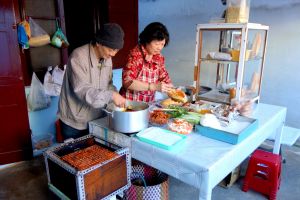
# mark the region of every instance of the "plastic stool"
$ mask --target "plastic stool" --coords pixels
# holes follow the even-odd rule
[[[256,191],[264,194],[268,196],[270,200],[275,200],[276,198],[277,192],[280,186],[281,164],[281,156],[268,152],[261,150],[255,150],[250,159],[247,170],[242,189],[246,193],[248,189],[252,189]]]

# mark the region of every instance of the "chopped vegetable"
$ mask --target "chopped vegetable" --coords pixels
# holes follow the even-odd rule
[[[183,119],[174,119],[174,120],[168,123],[168,129],[174,132],[176,132],[182,134],[188,134],[192,132],[193,126],[192,124]]]
[[[182,116],[176,118],[182,119],[186,119],[185,120],[192,124],[199,124],[202,116],[201,114],[193,112],[188,112],[187,114],[183,114]]]
[[[167,111],[167,113],[171,115],[172,118],[176,118],[188,113],[188,111],[184,108],[179,106],[173,105],[168,106],[169,109],[174,109],[170,111]]]

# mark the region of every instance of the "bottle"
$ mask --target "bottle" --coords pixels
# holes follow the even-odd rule
[[[235,98],[236,94],[236,88],[229,88],[229,97],[230,101]]]

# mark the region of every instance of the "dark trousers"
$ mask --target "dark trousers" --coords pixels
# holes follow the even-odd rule
[[[74,128],[66,124],[60,120],[58,121],[60,121],[61,133],[63,137],[64,141],[65,140],[69,138],[71,138],[75,139],[83,136],[89,134],[89,133],[88,129],[80,130]]]

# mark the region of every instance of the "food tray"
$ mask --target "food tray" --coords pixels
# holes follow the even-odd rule
[[[218,140],[232,144],[237,144],[242,141],[246,138],[257,129],[258,125],[258,120],[242,116],[239,116],[234,120],[226,127],[215,128],[200,126],[202,125],[196,125],[196,131],[200,133],[200,134],[210,138]]]
[[[36,150],[47,150],[45,149],[49,147],[52,146],[53,142],[54,135],[53,137],[53,135],[49,133],[50,134],[42,135],[32,135],[32,141],[33,149]]]
[[[112,159],[118,155],[117,153],[110,151],[109,150],[104,148],[97,145],[93,145],[84,149],[76,151],[72,153],[62,156],[61,159],[69,164],[79,170],[84,170],[98,164]]]
[[[142,141],[153,145],[167,150],[171,150],[174,147],[180,144],[180,143],[188,136],[180,134],[161,128],[157,127],[150,127],[138,133],[136,136]]]

